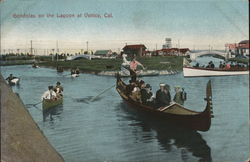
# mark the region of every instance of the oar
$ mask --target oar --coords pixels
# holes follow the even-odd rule
[[[61,75],[64,77],[72,74],[67,74],[65,75]]]
[[[26,104],[26,107],[28,105],[36,107],[35,106],[41,103],[43,102],[41,101],[35,104]]]
[[[102,91],[102,92],[91,99],[90,102],[94,101],[95,99],[109,90],[115,86],[117,86],[115,85],[117,84],[113,85],[110,87]]]

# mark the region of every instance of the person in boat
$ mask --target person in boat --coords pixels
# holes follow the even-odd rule
[[[53,86],[48,86],[48,90],[45,92],[44,93],[42,96],[42,100],[45,99],[51,99],[56,100],[57,97],[55,92],[53,88]]]
[[[215,66],[213,62],[211,60],[210,67],[211,68],[215,68]]]
[[[160,84],[160,88],[156,93],[156,106],[157,108],[162,107],[164,107],[170,105],[171,100],[170,89],[169,85],[166,85],[162,83]]]
[[[56,85],[54,89],[54,90],[56,93],[57,94],[62,96],[63,94],[63,87],[62,87],[60,82],[58,81],[56,84]]]
[[[126,87],[126,91],[127,97],[129,94],[130,96],[133,90],[136,86],[136,83],[131,80],[129,80],[129,83]]]
[[[34,61],[32,65],[33,68],[37,68],[37,65]]]
[[[145,82],[143,80],[139,80],[137,84],[138,84],[139,88],[141,89],[146,86]]]
[[[231,67],[231,66],[228,62],[225,67],[225,69],[230,69]]]
[[[10,74],[9,77],[6,78],[6,79],[10,85],[11,81],[12,80],[16,78],[18,77],[14,77],[13,74]]]
[[[175,89],[175,97],[174,95],[173,101],[181,105],[184,105],[184,101],[186,100],[186,93],[183,88],[182,91],[180,86],[176,86]]]
[[[138,65],[141,66],[144,70],[145,68],[144,67],[141,63],[137,61],[135,57],[134,57],[130,63],[129,68],[131,79],[131,80],[135,82],[136,80],[136,75],[137,67]]]
[[[143,104],[148,105],[153,105],[153,97],[152,99],[153,93],[151,91],[151,86],[149,84],[145,84],[145,82],[142,86],[141,93],[141,100]]]
[[[233,62],[230,63],[230,68],[234,68],[235,66]]]
[[[80,74],[80,69],[77,67],[75,71],[75,74]]]
[[[210,68],[211,66],[211,61],[207,63],[209,64],[206,66],[206,68]]]
[[[222,61],[220,61],[219,68],[221,68],[222,70],[223,66]]]
[[[136,86],[136,88],[135,86],[130,96],[133,100],[137,102],[141,102],[141,93],[140,88]]]
[[[224,61],[222,68],[225,68],[226,67],[226,63]]]
[[[75,74],[76,73],[74,69],[71,69],[71,75]]]
[[[199,67],[199,63],[197,62],[194,67],[198,67],[197,68]]]

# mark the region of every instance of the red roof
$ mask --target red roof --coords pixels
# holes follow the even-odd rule
[[[130,48],[135,49],[145,48],[146,50],[146,46],[142,44],[139,44],[135,45],[126,45],[123,49],[128,48],[132,49]]]
[[[239,44],[238,48],[239,47],[240,48],[245,48],[249,49],[249,43],[245,43],[247,44]]]

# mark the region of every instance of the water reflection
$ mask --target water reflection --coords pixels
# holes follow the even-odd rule
[[[135,127],[141,127],[143,132],[147,132],[147,136],[133,131],[136,138],[140,138],[136,136],[142,136],[142,142],[146,142],[155,138],[157,139],[160,145],[166,152],[171,152],[174,147],[173,146],[177,147],[178,150],[180,150],[180,156],[183,161],[190,161],[194,157],[190,157],[190,153],[201,161],[212,161],[211,150],[206,141],[202,138],[201,134],[196,131],[175,127],[167,123],[163,123],[156,120],[150,120],[148,115],[137,112],[133,109],[128,106],[123,102],[119,104],[119,108],[123,108],[121,113],[126,113],[128,116],[122,116],[128,120],[134,120],[136,124],[131,124],[128,126]],[[153,134],[154,130],[156,133],[156,135]],[[135,128],[136,131],[139,128]]]
[[[88,104],[91,102],[93,102],[100,101],[103,97],[88,96],[87,97],[79,98],[73,98],[73,101],[80,102]]]
[[[63,111],[63,105],[58,105],[58,106],[51,108],[48,109],[43,111],[43,120],[44,122],[48,120],[53,121],[55,117],[60,117],[60,115]]]

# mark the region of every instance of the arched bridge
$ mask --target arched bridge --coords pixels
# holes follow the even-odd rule
[[[225,58],[229,57],[228,54],[229,53],[213,50],[209,51],[205,51],[195,52],[190,52],[190,58],[193,60],[195,60],[197,57],[205,55],[219,55]]]
[[[91,58],[95,58],[98,57],[93,55],[87,54],[82,54],[80,55],[73,56],[69,56],[68,55],[67,60],[75,60],[83,58],[88,59],[92,60],[91,59]]]

